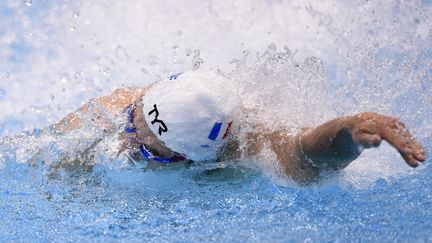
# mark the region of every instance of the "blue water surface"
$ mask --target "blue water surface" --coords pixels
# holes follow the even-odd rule
[[[317,183],[301,186],[293,184],[282,186],[277,184],[258,170],[234,164],[211,170],[201,165],[193,165],[187,168],[177,166],[155,170],[146,170],[139,166],[131,166],[120,170],[98,165],[90,172],[81,170],[55,175],[46,175],[42,165],[32,166],[24,164],[7,165],[0,173],[1,218],[0,233],[3,241],[118,241],[223,242],[279,242],[302,241],[327,242],[340,241],[380,241],[385,242],[404,241],[427,242],[432,240],[432,190],[429,182],[431,170],[430,162],[406,175],[378,179],[366,187],[358,188],[343,178],[343,173],[334,175]]]

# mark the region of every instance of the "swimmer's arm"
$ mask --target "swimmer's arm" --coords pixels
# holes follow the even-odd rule
[[[308,182],[318,177],[320,171],[327,168],[342,169],[347,166],[360,155],[364,148],[378,147],[383,139],[396,148],[403,158],[410,166],[415,167],[421,162],[426,160],[426,155],[422,146],[415,141],[403,123],[394,118],[372,113],[361,113],[354,116],[337,118],[314,128],[303,129],[298,136],[294,136],[283,130],[271,132],[263,126],[256,127],[251,131],[259,131],[247,134],[244,146],[237,145],[227,146],[224,156],[229,159],[243,157],[251,158],[264,154],[270,155],[262,150],[269,147],[278,161],[284,173],[299,182]]]
[[[118,116],[131,104],[142,97],[148,89],[148,87],[142,88],[130,87],[132,88],[127,88],[119,89],[115,90],[111,95],[107,96],[101,97],[93,101],[97,105],[105,112],[113,116]],[[74,112],[69,114],[59,122],[55,124],[51,127],[55,132],[62,133],[74,130],[81,128],[84,124],[83,117],[94,117],[89,120],[93,126],[104,128],[110,127],[108,123],[98,119],[100,114],[94,114],[94,110],[89,109],[91,101],[84,105]]]
[[[274,156],[284,173],[298,182],[308,182],[317,178],[321,170],[329,168],[342,169],[358,157],[365,148],[378,147],[383,139],[398,151],[408,165],[415,167],[421,162],[426,161],[426,154],[421,144],[417,143],[401,121],[395,118],[385,116],[375,113],[364,112],[353,116],[336,118],[317,127],[302,129],[299,135],[293,135],[283,129],[276,131],[271,130],[260,124],[247,128],[248,132],[243,135],[234,137],[227,145],[221,156],[221,160],[230,160],[242,158],[254,159],[258,156]]]
[[[357,158],[365,148],[378,147],[383,139],[386,141],[398,151],[408,165],[415,167],[421,162],[426,161],[426,155],[422,145],[416,142],[403,123],[397,119],[374,113],[365,112],[353,116],[338,118],[330,121],[316,128],[306,130],[296,138],[295,151],[304,163],[308,163],[312,162],[315,167],[322,168],[330,167],[336,169],[340,169],[344,168],[351,162]]]

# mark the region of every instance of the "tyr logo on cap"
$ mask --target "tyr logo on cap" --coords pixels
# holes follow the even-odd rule
[[[161,136],[163,132],[167,132],[169,130],[163,121],[158,119],[159,115],[159,112],[155,103],[153,106],[155,108],[149,112],[148,115],[152,115],[150,114],[155,113],[155,117],[153,121],[151,121],[151,124],[159,123],[159,128],[158,132],[160,136]]]

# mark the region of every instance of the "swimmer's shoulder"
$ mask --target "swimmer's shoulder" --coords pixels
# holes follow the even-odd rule
[[[99,98],[96,101],[103,106],[110,112],[115,115],[119,115],[131,104],[137,101],[143,97],[147,92],[150,89],[151,85],[143,87],[135,87],[119,88],[113,91],[114,92],[110,95]]]
[[[112,98],[114,103],[115,102],[123,102],[123,101],[129,104],[130,104],[137,100],[141,98],[145,95],[152,85],[148,85],[144,87],[135,87],[119,88],[115,90],[112,94],[110,98]]]
[[[115,116],[121,115],[129,105],[137,101],[143,97],[149,89],[151,85],[143,87],[135,87],[121,88],[114,90],[112,94],[98,98],[87,103],[82,106],[74,112],[67,115],[60,121],[52,125],[52,129],[58,133],[62,133],[75,130],[81,128],[83,125],[82,117],[87,115],[90,116],[100,117],[102,114],[92,114],[93,110],[89,108],[94,105],[102,107],[104,112],[108,112]],[[109,126],[110,122],[105,122],[98,119],[92,125],[105,128]]]

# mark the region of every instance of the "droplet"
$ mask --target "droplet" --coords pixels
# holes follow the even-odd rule
[[[33,134],[37,137],[41,137],[40,136],[42,132],[42,130],[37,128],[33,130]]]
[[[115,54],[118,59],[123,60],[128,60],[129,58],[129,56],[126,50],[121,45],[117,45],[116,49],[115,50]]]
[[[73,19],[74,17],[75,19],[79,17],[80,15],[80,13],[79,12],[75,12],[73,15]]]
[[[192,70],[197,70],[204,61],[200,56],[200,50],[196,49],[195,51],[194,49],[194,55],[192,61]]]
[[[76,30],[76,26],[72,26],[72,28],[71,26],[69,30],[71,31],[75,31]]]
[[[24,0],[25,5],[29,7],[33,6],[32,5],[32,0]]]
[[[192,54],[192,50],[188,48],[186,50],[186,56],[190,56]]]
[[[148,57],[147,63],[148,61],[148,64],[153,66],[158,64],[159,62],[159,58],[155,56],[151,55]]]
[[[108,75],[109,74],[111,70],[109,66],[103,66],[101,70],[102,74],[104,75]]]
[[[79,79],[83,74],[83,72],[77,72],[74,74],[74,78],[76,79]]]
[[[5,93],[6,92],[1,89],[0,90],[0,99],[2,99],[4,97]]]
[[[388,185],[387,181],[383,178],[380,178],[375,181],[375,186],[378,188],[382,188],[387,186]]]
[[[6,72],[5,75],[6,78],[10,78],[10,73],[8,72]]]
[[[277,47],[275,43],[271,43],[267,48],[268,52],[273,53],[277,51]]]
[[[182,37],[183,33],[182,31],[177,31],[176,33],[175,31],[175,36],[179,39]]]

